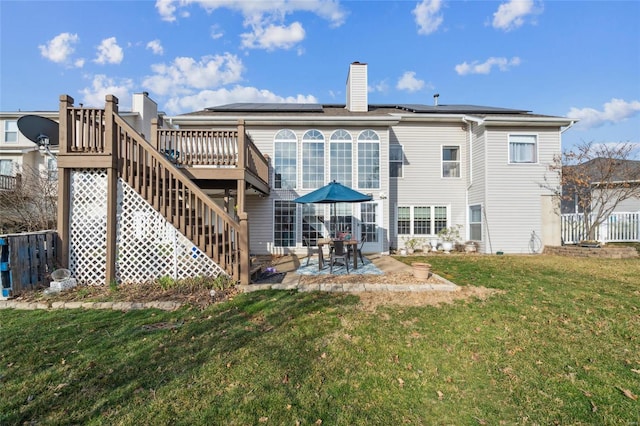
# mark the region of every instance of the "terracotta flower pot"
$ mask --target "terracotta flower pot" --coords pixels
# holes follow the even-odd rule
[[[427,263],[415,262],[412,265],[414,277],[417,279],[423,279],[425,280],[429,278],[431,274],[431,265]]]

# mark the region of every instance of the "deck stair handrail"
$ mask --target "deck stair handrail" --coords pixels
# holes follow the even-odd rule
[[[206,194],[170,160],[147,141],[121,117],[117,113],[117,99],[109,95],[105,110],[67,106],[67,123],[63,132],[67,133],[67,145],[61,148],[62,153],[90,153],[96,156],[108,156],[113,168],[117,169],[117,174],[182,233],[232,277],[242,283],[249,283],[249,270],[248,227],[246,213],[240,213],[238,221]],[[234,134],[230,131],[229,138]]]

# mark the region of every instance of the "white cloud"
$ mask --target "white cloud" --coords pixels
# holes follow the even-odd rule
[[[159,55],[163,55],[164,52],[163,47],[159,39],[155,39],[147,43],[146,48],[151,50],[154,54]]]
[[[418,34],[428,35],[436,31],[443,22],[443,18],[442,14],[439,14],[441,7],[441,0],[424,0],[416,6],[411,13],[415,16],[415,20],[419,27]]]
[[[177,20],[176,15],[181,9],[193,4],[200,6],[208,13],[213,13],[216,9],[225,8],[241,13],[244,19],[243,26],[251,31],[241,35],[242,39],[242,45],[246,48],[264,49],[268,50],[281,49],[289,49],[304,39],[306,33],[299,21],[286,25],[285,20],[288,15],[299,12],[311,13],[329,21],[332,27],[338,27],[345,22],[347,12],[341,7],[339,2],[334,0],[271,0],[249,1],[227,0],[157,0],[156,8],[162,19],[170,22]],[[218,38],[222,34],[218,31],[212,29],[212,38]]]
[[[536,8],[533,0],[509,0],[509,1],[500,5],[493,16],[492,26],[497,29],[500,29],[506,31],[510,31],[524,25],[526,15],[533,15],[541,13],[542,9],[541,7]]]
[[[94,76],[90,87],[85,88],[80,91],[83,97],[83,102],[84,106],[96,107],[100,108],[104,107],[105,99],[106,95],[111,94],[116,96],[120,102],[119,107],[126,107],[130,102],[130,93],[133,87],[133,83],[131,79],[121,79],[118,81],[105,75],[101,74]]]
[[[205,56],[199,61],[189,57],[177,57],[171,64],[156,64],[151,66],[155,74],[144,78],[143,85],[151,91],[159,95],[166,95],[191,94],[194,89],[200,90],[214,88],[222,85],[234,83],[240,81],[244,70],[244,65],[238,57],[229,53],[221,55]]]
[[[317,103],[318,101],[313,95],[300,95],[285,97],[279,96],[268,90],[262,90],[252,87],[235,86],[231,89],[222,88],[217,90],[203,90],[196,94],[179,97],[174,97],[168,100],[165,105],[166,111],[171,114],[178,114],[187,111],[197,111],[208,107],[239,102],[291,103]]]
[[[211,26],[210,35],[212,39],[216,40],[221,38],[224,36],[224,32],[220,27],[218,24]]]
[[[260,49],[264,49],[268,51],[272,51],[276,49],[290,49],[305,38],[305,31],[299,22],[293,22],[289,27],[283,26],[269,25],[265,28],[255,27],[253,32],[241,34],[242,42],[242,46],[246,48]]]
[[[397,83],[396,88],[400,90],[405,90],[411,92],[419,91],[425,87],[425,82],[422,80],[416,78],[415,75],[416,73],[412,71],[406,71],[400,78]]]
[[[483,63],[479,63],[475,61],[471,63],[464,62],[455,66],[455,70],[459,75],[476,74],[489,74],[494,66],[496,66],[502,71],[507,71],[512,67],[520,65],[521,61],[519,57],[514,57],[510,59],[502,57],[490,57]]]
[[[118,45],[115,37],[109,37],[111,38],[104,39],[98,47],[97,49],[98,51],[96,59],[93,61],[99,64],[118,64],[122,61],[124,56],[122,48]]]
[[[640,101],[637,100],[628,102],[621,99],[612,98],[609,102],[605,103],[601,111],[591,108],[578,108],[572,107],[567,114],[567,117],[581,120],[577,123],[576,128],[584,130],[601,126],[607,124],[617,123],[640,114]]]
[[[71,63],[71,56],[75,50],[74,45],[78,43],[79,39],[78,35],[65,32],[56,36],[44,45],[38,45],[42,56],[51,61],[56,63],[69,65],[71,64],[76,67],[82,67],[84,64],[84,59],[76,60]]]
[[[389,86],[386,80],[383,80],[371,85],[368,86],[368,92],[379,92],[384,93],[388,91],[389,90]]]

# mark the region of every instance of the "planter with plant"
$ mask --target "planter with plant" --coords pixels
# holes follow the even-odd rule
[[[411,236],[407,236],[403,238],[404,244],[404,246],[407,250],[409,254],[413,254],[416,248],[422,245],[422,243],[421,239],[416,237]]]
[[[448,254],[453,248],[456,242],[460,240],[460,230],[461,225],[457,225],[442,229],[437,233],[442,242],[443,251]]]

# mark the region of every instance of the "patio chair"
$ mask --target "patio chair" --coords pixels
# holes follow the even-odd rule
[[[333,242],[333,251],[331,252],[330,263],[330,273],[333,274],[333,266],[337,263],[343,265],[346,269],[349,274],[349,268],[348,264],[349,260],[349,252],[345,249],[344,242],[338,240]]]
[[[363,247],[366,242],[366,234],[362,234],[361,240],[359,244],[355,249],[356,253],[354,253],[354,256],[359,256],[360,259],[363,266],[365,265],[364,258],[362,252]]]
[[[323,254],[322,248],[316,246],[312,246],[310,241],[307,237],[303,237],[303,245],[305,245],[307,249],[307,261],[306,266],[308,266],[310,261],[311,257],[316,254],[318,255],[318,259],[319,269],[321,269],[324,263]]]

